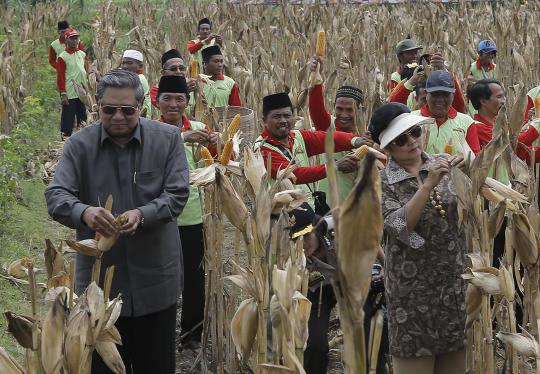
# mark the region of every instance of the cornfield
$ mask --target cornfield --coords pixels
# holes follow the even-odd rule
[[[119,39],[126,39],[129,47],[142,51],[145,57],[145,70],[151,86],[159,83],[161,54],[172,47],[181,50],[189,61],[185,45],[195,35],[197,20],[206,16],[212,20],[215,33],[223,35],[227,72],[238,84],[244,106],[260,116],[263,96],[287,90],[305,127],[309,127],[307,100],[310,78],[308,62],[317,52],[324,58],[319,74],[326,88],[327,106],[331,109],[336,89],[343,84],[359,86],[366,96],[359,119],[365,127],[373,110],[386,99],[388,79],[398,64],[394,49],[398,41],[410,35],[429,52],[441,51],[462,87],[466,87],[469,64],[476,58],[475,45],[484,38],[497,42],[497,75],[508,90],[507,111],[501,115],[492,141],[466,172],[452,172],[460,202],[462,224],[467,226],[471,265],[463,277],[469,281],[467,293],[467,364],[469,373],[540,373],[540,310],[538,250],[540,219],[537,206],[538,172],[522,163],[513,152],[524,104],[524,91],[540,82],[540,28],[536,24],[540,14],[540,2],[463,2],[451,5],[411,2],[393,6],[306,5],[298,6],[265,6],[198,2],[170,3],[165,10],[139,0],[130,0],[126,9],[104,0],[92,25],[96,69],[103,73],[120,63]],[[207,165],[191,175],[191,182],[199,188],[204,204],[205,240],[206,301],[202,352],[195,363],[205,372],[305,373],[301,363],[308,335],[307,324],[311,307],[307,297],[307,274],[301,240],[294,243],[288,238],[289,212],[308,199],[304,192],[293,187],[286,178],[290,170],[284,170],[276,184],[269,180],[261,154],[250,149],[250,137],[232,130],[226,113],[217,113],[210,108],[202,115],[220,135],[218,160],[210,160],[204,150],[199,150]],[[369,287],[369,275],[382,234],[380,216],[380,183],[372,157],[364,158],[356,187],[339,208],[333,211],[337,235],[339,285],[335,286],[344,338],[342,357],[346,373],[365,373],[369,356],[363,340],[362,309]],[[0,131],[7,134],[14,125],[25,84],[24,66],[32,52],[30,46],[47,45],[37,27],[53,28],[58,15],[67,15],[67,6],[47,4],[21,16],[24,32],[7,37],[0,47],[0,91]],[[49,318],[36,314],[24,321],[33,344],[25,343],[29,373],[39,359],[38,330]],[[486,176],[492,163],[500,163],[512,171],[512,189],[501,186]],[[505,255],[499,269],[492,267],[493,239],[506,220]],[[56,296],[48,313],[55,313],[59,303],[73,303],[70,271],[64,267],[63,290]],[[99,258],[98,242],[78,243],[67,240],[69,246]],[[115,304],[93,284],[86,293],[99,294],[100,306]],[[332,192],[330,199],[336,199],[335,164],[327,165]],[[92,113],[96,83],[92,78],[86,92]],[[515,306],[519,305],[524,311],[523,326],[516,326]],[[97,348],[100,331],[93,333],[89,349]],[[130,30],[120,29],[121,17],[129,17]],[[325,38],[325,50],[316,44],[323,29]],[[20,276],[25,279],[32,273],[28,265]],[[109,341],[115,342],[114,330],[106,330]],[[56,354],[70,355],[58,343]],[[229,161],[230,143],[235,150],[234,161]],[[67,325],[78,304],[71,304]],[[233,237],[231,246],[225,246],[225,236]],[[64,245],[53,251],[63,255]],[[0,20],[8,20],[11,14],[2,14]],[[255,121],[256,133],[262,125]]]

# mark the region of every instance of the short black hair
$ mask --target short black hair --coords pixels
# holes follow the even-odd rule
[[[427,80],[425,79],[423,79],[419,81],[414,88],[414,91],[417,97],[420,93],[421,88],[422,89],[426,89]]]
[[[478,111],[481,107],[481,100],[483,99],[487,100],[491,97],[492,93],[490,87],[489,89],[489,84],[496,84],[502,87],[502,85],[500,81],[493,79],[483,79],[476,82],[471,88],[468,93],[469,100],[470,100],[474,108]]]
[[[379,137],[382,131],[384,131],[393,119],[404,113],[410,113],[411,111],[407,106],[401,103],[393,102],[382,105],[377,109],[376,109],[372,116],[370,120],[369,126],[369,130],[372,138],[376,143],[380,144],[380,140]]]

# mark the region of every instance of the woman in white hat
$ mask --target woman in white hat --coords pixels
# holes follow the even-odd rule
[[[457,198],[449,174],[451,168],[458,166],[464,160],[462,155],[428,155],[423,152],[424,125],[432,123],[433,119],[411,114],[405,104],[391,103],[382,106],[374,112],[370,122],[370,130],[374,141],[379,143],[390,155],[388,164],[381,172],[385,242],[385,283],[388,311],[390,348],[395,374],[463,374],[465,370],[465,284],[460,276],[465,270],[465,258],[468,246],[463,228],[458,226]]]

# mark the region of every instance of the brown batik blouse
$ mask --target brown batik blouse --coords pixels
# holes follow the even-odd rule
[[[413,196],[419,187],[416,177],[410,174],[396,162],[390,159],[386,168],[381,171],[385,241],[385,281],[389,326],[390,354],[402,358],[428,356],[458,351],[464,349],[465,332],[465,294],[466,284],[460,277],[465,269],[465,260],[467,252],[467,243],[463,227],[458,227],[457,198],[449,175],[444,176],[438,186],[446,215],[444,219],[430,201],[426,204],[423,214],[414,231],[408,232],[406,225],[405,205]],[[427,178],[429,164],[434,161],[433,156],[423,155],[424,164],[419,172],[422,180]]]

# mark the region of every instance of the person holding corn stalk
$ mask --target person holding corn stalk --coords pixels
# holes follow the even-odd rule
[[[55,40],[50,44],[49,49],[49,63],[56,71],[56,66],[57,58],[66,48],[66,44],[65,33],[70,27],[68,21],[62,20],[64,21],[59,21],[57,26],[58,28],[59,38]],[[85,49],[83,42],[80,40],[77,49],[84,51]]]
[[[141,118],[139,112],[144,99],[144,91],[137,75],[126,70],[114,69],[102,77],[97,88],[100,121],[83,129],[67,140],[53,180],[44,192],[49,213],[53,219],[77,231],[77,240],[94,238],[98,232],[101,237],[117,239],[115,244],[101,256],[101,274],[96,276],[99,284],[103,283],[106,267],[115,266],[110,297],[122,296],[123,306],[116,324],[123,343],[118,349],[129,373],[164,373],[171,374],[175,372],[175,334],[177,303],[182,287],[182,257],[179,249],[181,245],[176,220],[187,202],[189,193],[189,170],[183,143],[178,129],[173,126]],[[76,261],[75,293],[81,294],[91,281],[95,258],[78,253]],[[96,354],[93,359],[92,374],[112,373]],[[103,208],[109,194],[113,197],[112,211]],[[125,223],[120,226],[115,219],[115,215],[122,216]]]
[[[260,149],[265,161],[271,156],[271,176],[275,179],[279,171],[291,165],[295,165],[292,175],[292,182],[313,194],[313,190],[309,184],[326,178],[326,164],[310,166],[309,157],[320,154],[325,153],[325,141],[326,133],[321,131],[292,130],[294,124],[292,103],[287,93],[277,93],[263,98],[263,116],[264,130],[254,143],[254,150]],[[371,140],[351,133],[336,131],[334,134],[335,152],[348,151],[354,148],[358,148],[365,144],[371,144]],[[356,171],[359,158],[351,154],[339,159],[336,164],[339,171],[346,173]],[[309,203],[314,207],[316,202],[312,199]]]
[[[464,227],[458,224],[457,198],[449,173],[452,168],[463,165],[463,155],[429,155],[423,152],[424,130],[434,119],[413,114],[404,104],[390,103],[382,106],[374,112],[369,127],[374,138],[390,155],[389,163],[381,172],[381,177],[385,243],[385,285],[389,324],[390,351],[395,374],[463,374],[465,370],[465,295],[466,285],[461,276],[465,269],[468,246]]]
[[[428,64],[428,68],[432,70],[445,70],[445,60],[441,53],[438,52],[433,54],[425,54],[420,57],[419,64],[413,64],[413,66],[404,68],[400,76],[401,80],[397,86],[392,91],[387,101],[390,102],[399,102],[407,105],[412,110],[420,109],[426,104],[425,100],[427,93],[425,90],[426,72],[424,64]],[[466,113],[466,107],[464,98],[455,75],[451,74],[456,89],[452,103],[453,108],[462,113]]]
[[[144,74],[143,66],[144,58],[142,53],[136,50],[125,50],[122,57],[121,68],[132,72],[138,75],[144,90],[145,96],[143,104],[143,109],[141,112],[141,116],[151,118],[151,103],[149,95],[149,85],[147,80]]]
[[[431,73],[426,82],[427,100],[427,104],[419,110],[414,111],[413,114],[435,119],[434,123],[427,124],[429,130],[426,147],[426,152],[431,154],[444,153],[458,154],[463,152],[477,154],[480,152],[480,148],[476,126],[473,119],[467,115],[458,112],[452,105],[453,100],[456,89],[452,76],[448,71],[442,70],[436,70]]]
[[[72,28],[65,31],[64,35],[66,46],[65,50],[60,53],[56,61],[57,83],[57,87],[60,93],[62,106],[61,119],[60,125],[62,138],[68,137],[72,135],[75,119],[78,127],[87,120],[86,108],[80,98],[75,86],[75,83],[85,88],[88,83],[88,79],[87,75],[90,69],[85,52],[79,49],[79,32]]]
[[[202,57],[204,72],[211,77],[212,83],[206,83],[203,87],[204,98],[208,104],[215,107],[234,106],[241,106],[241,102],[238,85],[233,79],[223,74],[224,66],[224,59],[220,48],[216,45],[203,49],[201,53]]]
[[[161,66],[162,64],[161,76],[180,76],[186,78],[186,72],[187,70],[185,61],[180,53],[177,49],[170,49],[163,54],[161,58]],[[188,118],[191,111],[189,111],[190,107],[194,105],[194,101],[192,92],[196,90],[197,84],[195,80],[191,79],[186,81],[189,94],[189,101],[185,113]],[[157,99],[158,87],[154,85],[149,91],[152,107],[159,108]]]
[[[202,323],[204,316],[204,303],[205,273],[203,268],[204,256],[203,225],[201,196],[197,187],[190,186],[189,198],[177,221],[180,237],[184,268],[184,282],[190,286],[184,288],[182,295],[181,333],[184,337],[181,342],[181,347],[192,349],[200,347],[202,328]],[[162,115],[160,121],[177,127],[180,131],[185,144],[185,152],[190,171],[205,166],[204,153],[212,152],[214,156],[217,152],[215,147],[218,139],[217,134],[211,131],[202,123],[189,120],[184,113],[189,98],[187,83],[185,77],[173,75],[161,77],[158,88],[157,98],[160,111]],[[202,153],[205,147],[211,148]]]
[[[212,31],[212,25],[211,21],[207,18],[202,18],[198,23],[198,33],[196,38],[187,42],[187,49],[194,59],[198,62],[201,69],[203,66],[202,50],[216,44],[221,47],[223,43],[223,39],[221,35],[213,34]]]

